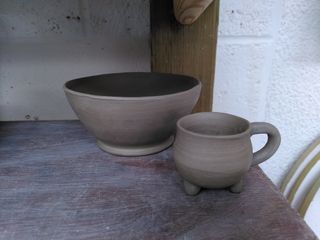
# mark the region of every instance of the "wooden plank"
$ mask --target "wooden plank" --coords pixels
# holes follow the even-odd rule
[[[196,112],[203,111],[212,111],[213,83],[215,64],[216,47],[219,12],[219,0],[215,0],[205,11],[196,22],[190,25],[182,25],[176,21],[173,12],[173,5],[172,0],[151,0],[150,4],[151,28],[151,69],[155,72],[163,72],[184,74],[193,76],[201,80],[203,87],[201,97],[195,109]]]
[[[304,222],[288,204],[279,192],[258,168],[252,168],[245,178],[245,190],[240,194],[233,194],[225,190],[206,190],[194,197],[186,195],[183,191],[180,177],[175,170],[171,149],[153,155],[141,157],[116,157],[101,151],[96,145],[94,138],[88,134],[78,121],[59,121],[55,122],[32,122],[0,123],[0,239],[12,240],[29,239],[147,239],[247,239],[300,240],[317,239]]]

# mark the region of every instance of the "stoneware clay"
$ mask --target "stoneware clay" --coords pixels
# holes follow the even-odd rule
[[[201,188],[225,188],[229,187],[231,192],[240,193],[243,187],[242,178],[251,166],[256,165],[268,159],[275,153],[279,146],[281,138],[279,132],[273,125],[263,122],[258,122],[250,123],[245,119],[225,113],[211,112],[206,112],[188,115],[182,118],[177,122],[177,133],[174,145],[174,158],[177,169],[183,179],[185,192],[190,195],[195,195],[199,192]],[[268,140],[265,146],[260,150],[253,153],[250,137],[254,134],[268,134]]]
[[[129,156],[146,155],[160,151],[171,145],[173,141],[176,123],[178,119],[190,113],[195,105],[200,95],[201,85],[200,81],[189,76],[157,73],[139,73],[120,73],[100,75],[81,78],[69,81],[64,86],[64,90],[70,104],[84,126],[96,137],[98,145],[102,150],[118,155]]]

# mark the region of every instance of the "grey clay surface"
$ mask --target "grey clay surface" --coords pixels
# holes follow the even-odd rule
[[[174,145],[174,158],[177,169],[184,180],[184,188],[187,194],[191,195],[195,195],[199,192],[201,188],[224,188],[229,187],[231,192],[237,193],[241,192],[243,187],[242,178],[251,166],[261,163],[271,157],[279,147],[281,138],[278,130],[271,124],[262,122],[250,123],[245,119],[225,113],[210,112],[192,114],[184,117],[177,122],[177,133]],[[262,149],[255,153],[252,152],[252,146],[250,138],[253,134],[261,134],[264,133],[268,135],[268,141]]]
[[[191,112],[199,97],[201,88],[201,84],[198,80],[188,76],[170,74],[154,73],[141,73],[123,73],[107,74],[82,78],[69,81],[64,85],[64,90],[70,104],[82,123],[97,139],[98,146],[105,151],[118,155],[129,156],[145,155],[161,151],[172,144],[177,120]]]

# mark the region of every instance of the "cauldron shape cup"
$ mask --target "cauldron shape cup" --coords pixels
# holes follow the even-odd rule
[[[281,138],[279,132],[273,125],[263,122],[256,122],[250,123],[245,119],[225,113],[213,112],[205,112],[188,115],[182,118],[177,123],[177,134],[173,149],[176,166],[178,171],[184,180],[184,188],[187,194],[191,195],[195,195],[200,191],[201,187],[206,188],[223,188],[230,187],[231,192],[238,192],[242,191],[242,178],[251,166],[258,164],[268,159],[275,153],[279,146]],[[250,137],[254,134],[262,134],[264,133],[268,135],[268,141],[262,149],[253,153]]]

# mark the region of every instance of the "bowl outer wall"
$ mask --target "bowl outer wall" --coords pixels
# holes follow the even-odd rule
[[[122,98],[104,97],[99,98],[99,96],[92,97],[72,92],[65,89],[66,96],[73,110],[87,129],[98,139],[103,142],[116,146],[126,146],[131,147],[156,144],[165,140],[175,133],[176,124],[177,120],[191,112],[197,101],[200,95],[201,88],[201,84],[198,85],[188,90],[174,94],[164,95],[151,97],[131,98],[126,97]]]

